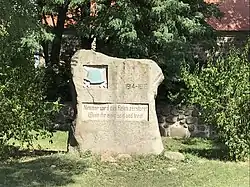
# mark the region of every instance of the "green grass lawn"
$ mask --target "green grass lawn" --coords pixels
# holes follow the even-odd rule
[[[80,158],[76,155],[61,153],[42,155],[30,155],[5,161],[0,164],[0,187],[46,187],[55,186],[78,187],[169,187],[249,187],[249,162],[242,162],[236,163],[223,160],[224,158],[223,152],[210,141],[201,139],[177,140],[167,138],[163,140],[166,150],[170,150],[183,152],[186,158],[184,161],[178,162],[170,161],[162,156],[133,157],[132,160],[122,161],[118,161],[115,163],[107,163],[101,162],[99,157],[87,154]],[[40,140],[36,143],[35,148],[39,148],[43,150],[52,151],[66,151],[67,134],[62,132],[57,132],[53,138],[53,144],[48,143],[48,140]]]

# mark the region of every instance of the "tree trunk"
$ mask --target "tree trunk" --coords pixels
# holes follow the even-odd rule
[[[60,53],[61,47],[62,37],[64,30],[64,26],[68,10],[68,8],[70,1],[68,0],[69,1],[65,1],[64,5],[60,7],[59,6],[58,14],[58,18],[56,26],[54,30],[55,38],[53,39],[52,46],[50,62],[51,60],[51,66],[56,65],[58,66],[59,65],[60,57]]]
[[[48,66],[50,61],[49,60],[49,54],[48,43],[49,42],[45,41],[43,43],[42,41],[42,46],[44,55],[45,65]]]
[[[84,20],[85,18],[90,16],[91,12],[91,0],[89,1],[87,1],[86,4],[82,5],[81,8],[81,20]],[[89,36],[81,36],[80,39],[81,43],[80,41],[81,47],[83,49],[91,49],[91,45],[92,41],[90,34]]]

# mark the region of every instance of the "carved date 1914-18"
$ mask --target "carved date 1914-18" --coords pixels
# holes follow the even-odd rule
[[[147,89],[147,86],[149,85],[145,84],[140,84],[128,83],[127,85],[126,83],[126,88],[129,89],[137,89],[135,88],[142,89]]]

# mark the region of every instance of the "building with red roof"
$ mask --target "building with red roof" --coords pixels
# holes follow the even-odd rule
[[[248,31],[249,33],[250,27],[250,14],[249,9],[250,11],[250,5],[249,0],[205,0],[205,2],[218,4],[220,11],[224,13],[224,16],[220,19],[212,18],[208,20],[208,22],[212,27],[218,31]]]

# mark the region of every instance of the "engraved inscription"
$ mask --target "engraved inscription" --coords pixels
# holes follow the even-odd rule
[[[146,104],[95,104],[89,104],[83,103],[83,109],[82,107],[83,116],[83,120],[109,120],[128,121],[148,121],[148,105]]]
[[[147,89],[147,86],[149,85],[145,84],[137,84],[131,83],[133,84],[126,84],[126,88],[129,89],[137,89],[135,88],[142,89]]]

